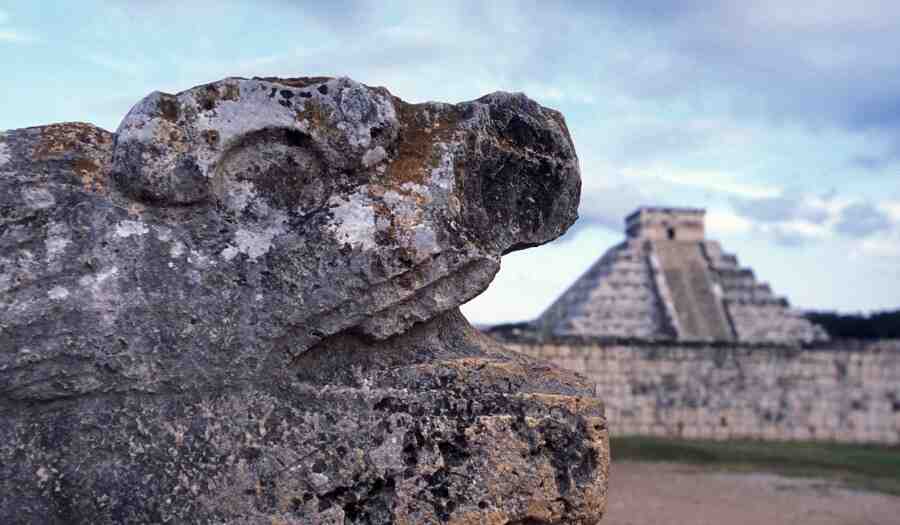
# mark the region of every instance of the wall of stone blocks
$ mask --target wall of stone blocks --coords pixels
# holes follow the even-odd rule
[[[900,444],[900,340],[870,342],[833,342],[812,348],[794,348],[771,346],[640,343],[507,343],[519,352],[549,361],[582,374],[595,381],[598,395],[606,401],[610,430],[613,435],[649,435],[704,439],[723,439],[742,438],[784,441],[797,440]]]

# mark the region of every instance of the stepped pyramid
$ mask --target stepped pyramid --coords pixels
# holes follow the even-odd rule
[[[626,240],[610,249],[533,323],[546,336],[562,335],[639,338],[660,340],[765,342],[790,344],[826,340],[828,335],[820,327],[811,323],[790,307],[785,298],[774,295],[769,285],[756,280],[753,270],[740,267],[736,256],[723,252],[719,243],[705,238],[704,209],[643,207],[626,217]]]

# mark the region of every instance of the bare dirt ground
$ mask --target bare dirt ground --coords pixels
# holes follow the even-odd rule
[[[825,525],[900,525],[900,497],[849,490],[832,481],[790,478],[760,473],[726,473],[690,465],[668,463],[614,462],[612,466],[607,514],[601,522],[605,525],[780,525],[806,524]]]

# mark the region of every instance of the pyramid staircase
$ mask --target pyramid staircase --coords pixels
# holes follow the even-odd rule
[[[577,336],[696,341],[736,341],[762,343],[793,344],[827,340],[827,334],[790,307],[786,299],[775,295],[767,283],[758,282],[752,269],[740,267],[736,255],[723,252],[718,242],[707,240],[702,220],[703,209],[641,208],[626,219],[626,241],[611,248],[552,304],[532,325],[539,332],[547,336]]]

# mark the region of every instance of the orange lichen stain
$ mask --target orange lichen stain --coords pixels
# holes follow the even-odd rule
[[[557,407],[562,408],[574,414],[586,411],[597,411],[602,412],[605,407],[604,401],[594,398],[556,394],[534,393],[525,393],[514,396],[519,399],[536,401],[547,407]],[[548,368],[549,371],[553,370]]]
[[[210,129],[202,132],[202,136],[206,143],[211,147],[215,148],[219,145],[220,135],[217,130]]]
[[[509,523],[509,515],[505,513],[497,511],[487,513],[479,512],[468,512],[455,516],[451,516],[448,525],[505,525]]]
[[[225,91],[222,97],[223,100],[232,101],[237,101],[240,97],[240,89],[238,85],[229,83],[224,85]]]
[[[539,499],[533,499],[529,501],[527,511],[528,518],[538,523],[549,523],[558,522],[565,513],[565,507],[561,501],[557,500],[552,500],[548,498],[543,498]],[[550,497],[550,494],[545,495]]]
[[[196,102],[201,109],[205,111],[210,111],[214,109],[216,105],[216,103],[221,97],[218,87],[213,84],[208,84],[193,94]]]
[[[368,193],[369,197],[374,198],[380,198],[384,196],[387,190],[384,186],[377,184],[369,184],[367,190],[368,188]]]
[[[372,204],[374,215],[378,218],[383,220],[389,224],[386,230],[380,230],[381,243],[386,244],[395,244],[399,242],[401,237],[401,232],[398,227],[396,219],[397,218],[392,209],[382,202],[376,200]],[[376,224],[380,221],[376,220]]]
[[[158,104],[158,108],[162,117],[169,122],[177,122],[180,113],[176,97],[172,95],[163,94],[159,100]]]
[[[240,89],[238,85],[230,83],[220,85],[212,84],[208,84],[197,90],[194,94],[195,101],[202,110],[207,111],[213,111],[220,100],[231,101],[237,101],[240,97]]]
[[[335,133],[338,131],[329,125],[331,115],[330,110],[324,107],[320,104],[313,101],[309,101],[304,104],[302,109],[296,111],[296,120],[299,122],[307,121],[309,132],[318,131],[326,133],[324,134]]]
[[[372,203],[374,214],[378,217],[391,220],[393,219],[394,215],[391,209],[383,203],[377,201]]]
[[[441,142],[448,143],[452,141],[461,117],[458,109],[448,106],[428,117],[422,110],[422,105],[407,104],[397,101],[401,130],[398,142],[399,146],[397,156],[388,166],[383,178],[385,184],[391,187],[398,187],[407,182],[424,185],[431,170],[438,166],[441,153],[436,146]]]
[[[49,158],[60,156],[67,153],[91,152],[99,146],[109,145],[112,141],[112,134],[95,126],[85,123],[74,122],[48,125],[42,129],[41,136],[33,152],[34,160],[45,160]]]
[[[188,144],[186,135],[182,129],[177,124],[167,120],[160,120],[154,134],[156,140],[161,143],[165,143],[174,150],[180,153],[184,153],[190,149],[190,145]]]
[[[82,158],[73,161],[72,166],[74,172],[81,179],[83,190],[94,193],[106,193],[107,174],[96,162],[90,159]]]
[[[514,381],[523,380],[528,374],[522,365],[516,363],[482,358],[459,358],[431,364],[413,365],[414,369],[420,370],[422,374],[434,373],[440,370],[453,369],[461,380],[468,380],[471,376],[476,375],[483,381],[505,381],[510,380]]]
[[[130,205],[127,211],[128,215],[134,217],[138,217],[142,215],[146,208],[143,204],[135,202]]]

